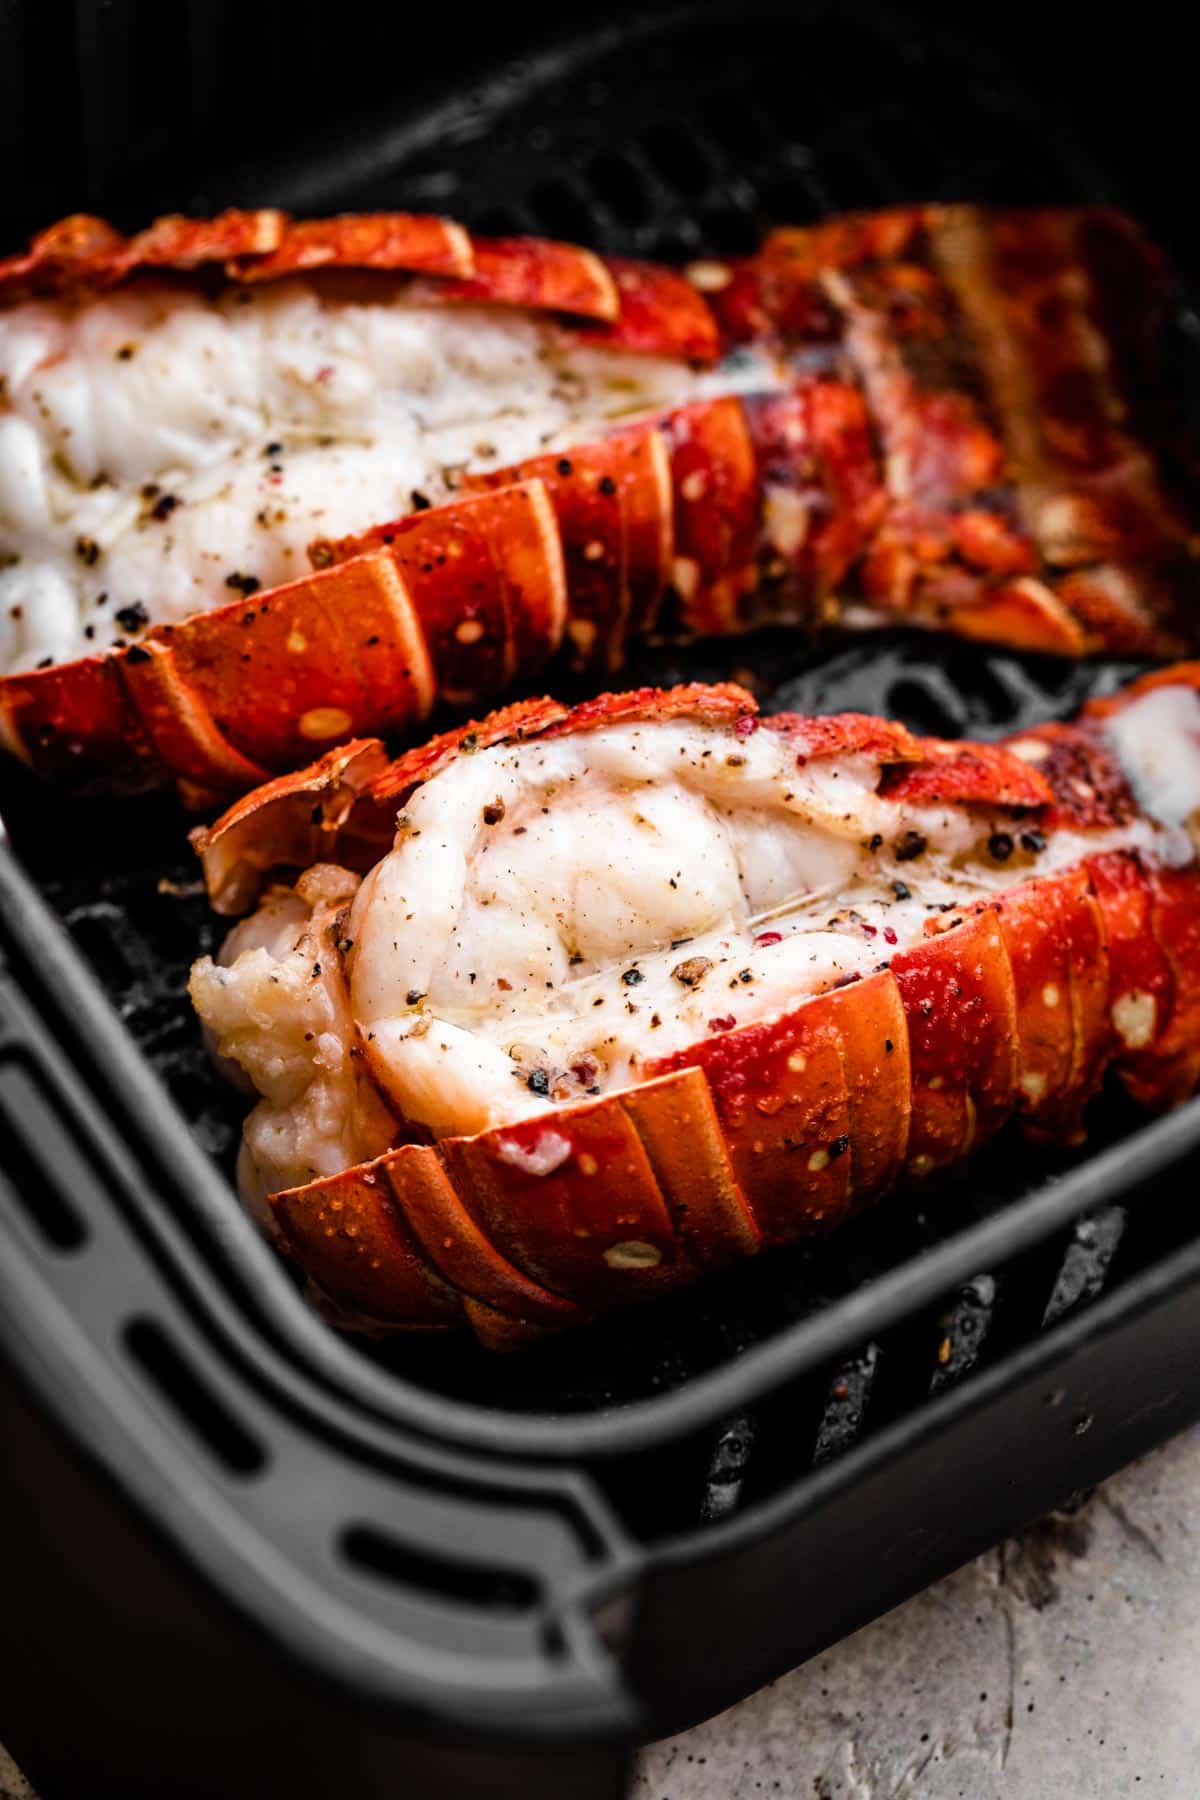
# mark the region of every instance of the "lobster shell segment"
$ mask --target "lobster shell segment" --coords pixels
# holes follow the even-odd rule
[[[868,541],[884,506],[865,408],[856,390],[841,383],[800,381],[784,395],[696,402],[618,430],[592,444],[546,453],[490,473],[463,475],[460,492],[486,492],[535,480],[545,485],[562,539],[567,599],[566,635],[574,664],[611,670],[619,666],[630,642],[658,628],[685,637],[727,633],[778,616],[819,614]],[[353,537],[312,547],[316,561],[342,560],[396,540],[411,522],[398,519]]]
[[[227,212],[209,221],[170,215],[128,238],[97,217],[76,214],[37,234],[26,251],[0,260],[0,304],[38,295],[103,290],[146,270],[187,274],[212,268],[234,283],[254,284],[337,269],[385,272],[414,277],[413,298],[431,304],[474,302],[548,312],[575,324],[589,340],[623,350],[705,363],[716,361],[722,348],[717,322],[705,299],[682,274],[651,264],[601,256],[583,247],[543,239],[474,237],[461,225],[436,215],[377,213],[298,221],[275,209]]]
[[[1104,924],[1110,967],[1109,1013],[1122,1079],[1135,1098],[1147,1106],[1168,1106],[1191,1090],[1187,1069],[1177,1068],[1174,1046],[1181,1036],[1177,1026],[1175,970],[1159,935],[1163,921],[1156,911],[1154,877],[1135,853],[1117,852],[1089,859],[1088,872]]]
[[[276,771],[304,763],[314,748],[361,733],[410,729],[427,716],[439,694],[465,704],[499,692],[519,667],[531,670],[548,660],[562,638],[566,608],[561,542],[543,486],[535,480],[462,500],[403,521],[373,548],[265,593],[150,631],[142,641],[102,655],[9,677],[0,683],[0,726],[9,745],[38,771],[82,787],[147,787],[173,778],[193,803],[201,805],[253,787]]]
[[[664,434],[654,423],[629,427],[582,449],[530,459],[515,469],[463,478],[466,490],[491,491],[516,479],[543,482],[562,538],[568,611],[566,631],[575,662],[613,669],[619,666],[630,634],[644,630],[653,618],[668,577],[674,537],[673,496],[669,455]]]
[[[995,916],[987,911],[913,950],[902,952],[891,961],[908,1025],[911,1074],[911,1114],[905,1171],[919,1177],[963,1158],[977,1141],[992,1135],[1011,1110],[1016,1081],[1016,1009],[1013,974]]]

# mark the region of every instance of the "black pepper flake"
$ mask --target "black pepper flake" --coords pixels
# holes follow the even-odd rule
[[[876,852],[881,848],[883,841],[882,835],[878,833],[872,835],[869,841],[868,847],[871,852]]]
[[[419,512],[431,509],[432,502],[426,495],[415,488],[410,494],[410,502],[413,511]]]
[[[484,806],[482,814],[484,823],[490,826],[497,824],[502,821],[505,815],[505,807],[502,800],[498,799]]]
[[[841,1135],[833,1140],[829,1147],[829,1156],[835,1159],[845,1154],[849,1147],[849,1135]]]
[[[886,1039],[884,1047],[886,1053],[890,1055],[894,1052],[894,1042],[890,1039]]]
[[[623,972],[621,979],[626,986],[635,986],[641,984],[645,978],[643,972],[635,966]]]
[[[901,880],[896,879],[891,883],[895,898],[899,901],[907,900],[911,898],[911,891],[907,884]]]
[[[273,459],[282,455],[284,447],[282,443],[273,440],[264,446],[263,455],[269,459]]]
[[[93,538],[86,536],[82,536],[77,539],[75,546],[75,553],[87,567],[95,566],[100,554],[99,546]]]
[[[143,647],[135,645],[129,648],[126,654],[126,660],[130,665],[147,663],[151,657],[151,652]]]
[[[144,627],[149,621],[149,615],[146,608],[142,602],[136,601],[116,610],[115,617],[124,632],[134,633]]]
[[[126,343],[119,348],[115,354],[117,360],[126,361],[131,360],[135,353],[136,345]]]
[[[557,468],[557,472],[564,477],[569,477],[573,471],[573,466],[570,460],[565,457],[558,459]]]
[[[894,846],[894,853],[898,861],[905,862],[917,859],[922,856],[927,848],[927,840],[924,835],[910,828],[901,837]]]
[[[999,862],[1007,861],[1011,856],[1015,847],[1012,836],[1005,832],[997,832],[992,833],[988,841],[988,850],[993,859]]]
[[[1040,853],[1046,846],[1046,839],[1040,831],[1030,830],[1023,833],[1020,840],[1022,847],[1027,851],[1034,854]]]
[[[238,571],[234,571],[225,577],[225,586],[231,590],[240,593],[245,597],[249,597],[258,592],[261,586],[261,581],[256,576]]]
[[[410,1006],[417,1006],[425,997],[424,991],[411,989],[407,991],[406,1000],[406,1004]]]
[[[312,974],[312,978],[315,979],[319,977],[322,973],[322,966],[319,961],[313,964]]]
[[[168,493],[160,495],[155,501],[151,509],[151,517],[158,522],[165,522],[181,504],[179,497]]]
[[[530,1091],[539,1096],[547,1096],[549,1092],[549,1076],[545,1070],[535,1070],[528,1076],[526,1084]]]
[[[617,491],[616,483],[610,475],[603,475],[598,483],[598,491],[606,497],[614,495]]]

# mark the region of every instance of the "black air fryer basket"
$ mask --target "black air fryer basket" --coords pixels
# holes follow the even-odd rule
[[[236,1206],[228,1180],[242,1107],[210,1071],[183,989],[189,959],[217,942],[173,802],[67,804],[5,771],[0,800],[13,839],[0,864],[0,1733],[49,1800],[425,1795],[618,1796],[635,1745],[725,1707],[1200,1415],[1199,1102],[1152,1123],[1112,1095],[1085,1150],[1033,1156],[1010,1135],[954,1182],[886,1202],[819,1251],[780,1253],[654,1308],[505,1359],[458,1338],[341,1338],[320,1322]],[[466,77],[446,36],[418,102],[411,58],[388,88],[371,56],[348,84],[345,40],[360,24],[323,6],[165,9],[186,37],[182,66],[145,49],[161,9],[97,8],[94,54],[125,81],[116,126],[93,92],[76,118],[89,199],[136,220],[161,205],[275,202],[303,211],[382,206],[444,210],[483,230],[532,230],[660,257],[746,249],[769,224],[909,198],[1138,202],[1138,191],[1087,147],[1095,132],[981,50],[859,8],[703,9],[606,26]],[[640,656],[630,679],[748,679],[768,708],[884,710],[927,732],[989,734],[1066,713],[1131,672],[1114,664],[1063,667],[897,633],[813,646],[791,634]],[[238,154],[239,105],[220,109],[224,44],[232,93],[245,93],[240,27],[278,74]],[[1182,310],[1172,354],[1190,385],[1196,320]],[[83,92],[90,53],[61,46]],[[59,195],[45,171],[29,210]],[[53,46],[24,20],[46,69]]]

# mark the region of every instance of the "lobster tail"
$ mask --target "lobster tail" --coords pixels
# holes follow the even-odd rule
[[[275,1216],[285,1243],[325,1290],[352,1309],[394,1326],[471,1323],[485,1342],[500,1348],[645,1298],[756,1253],[762,1245],[795,1243],[829,1231],[894,1184],[961,1160],[1015,1115],[1036,1140],[1062,1142],[1080,1134],[1083,1105],[1111,1064],[1142,1102],[1165,1107],[1192,1091],[1200,1074],[1200,1025],[1193,1007],[1172,1005],[1155,1032],[1122,963],[1122,939],[1058,940],[1058,908],[1076,903],[1094,921],[1112,878],[1106,858],[1071,874],[1068,894],[1048,894],[1032,882],[1001,907],[953,926],[912,956],[766,1024],[728,1032],[648,1072],[644,1085],[556,1115],[433,1147],[405,1145],[369,1165],[274,1197]],[[1193,869],[1186,884],[1190,909],[1200,908],[1200,878]],[[1126,878],[1151,890],[1152,878],[1133,860]],[[1057,939],[1050,958],[1030,941]]]
[[[520,800],[513,771],[530,766],[546,795],[519,816],[534,825],[594,770],[636,796],[632,824],[652,833],[654,784],[697,781],[725,807],[766,805],[772,779],[817,831],[826,792],[838,831],[863,807],[858,873],[842,874],[843,902],[800,895],[803,922],[786,960],[788,902],[719,944],[684,933],[642,959],[626,948],[608,993],[599,966],[578,989],[538,977],[521,1005],[499,994],[507,1039],[535,1037],[574,1004],[608,1051],[533,1052],[462,1034],[477,977],[469,916],[454,912],[449,1001],[414,992],[382,1004],[367,983],[363,1049],[373,1076],[397,1104],[393,1053],[430,1055],[439,1092],[454,1077],[456,1046],[469,1041],[504,1121],[467,1131],[439,1117],[432,1142],[403,1143],[350,1171],[286,1188],[272,1200],[280,1235],[320,1285],[351,1310],[391,1325],[470,1323],[489,1344],[507,1346],[683,1284],[760,1251],[825,1233],[896,1185],[952,1168],[1014,1120],[1036,1142],[1072,1143],[1082,1136],[1087,1105],[1111,1072],[1146,1106],[1174,1105],[1200,1080],[1200,865],[1185,820],[1200,811],[1200,671],[1180,664],[1087,709],[1082,719],[991,745],[940,743],[866,716],[757,718],[751,697],[734,688],[642,690],[567,708],[529,701],[387,764],[378,746],[360,744],[250,798],[196,840],[217,905],[244,905],[271,863],[325,857],[367,870],[350,967],[355,990],[372,948],[372,908],[385,907],[391,825],[402,808],[396,856],[427,823],[416,796],[444,776],[473,800],[455,811],[480,848],[475,906],[500,905],[506,882],[527,893],[515,846],[530,830],[522,821],[495,862],[493,831]],[[571,944],[591,926],[593,900],[566,901],[552,860],[543,901]],[[421,852],[401,879],[402,911],[381,914],[384,949],[416,914]],[[928,832],[950,829],[951,859],[927,872]],[[688,876],[676,849],[663,867],[667,906]],[[606,1053],[625,1071],[605,1092],[598,1071]],[[571,830],[584,864],[603,833]],[[696,996],[674,1043],[657,1035]],[[813,991],[806,970],[828,954],[841,945]],[[875,764],[874,784],[852,799],[865,760]],[[541,986],[563,993],[539,1024]],[[428,1136],[422,1111],[399,1134]],[[600,920],[621,902],[597,893]],[[554,756],[586,737],[576,761]],[[966,898],[950,877],[965,869]]]

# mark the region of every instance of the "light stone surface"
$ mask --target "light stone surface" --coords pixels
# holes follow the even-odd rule
[[[1118,1796],[1200,1797],[1200,1426],[1118,1474],[1074,1511],[1056,1513],[721,1716],[643,1753],[631,1800],[1114,1800]],[[0,1747],[0,1800],[36,1800],[32,1791]]]
[[[1200,1428],[1193,1429],[1114,1477],[1074,1511],[1053,1515],[717,1718],[644,1752],[632,1800],[1113,1800],[1118,1796],[1200,1797]]]

